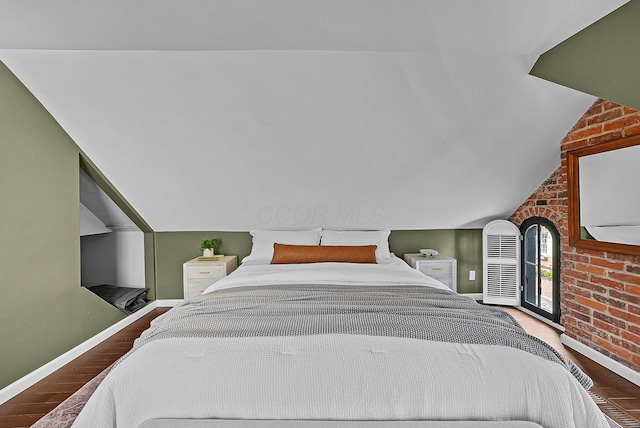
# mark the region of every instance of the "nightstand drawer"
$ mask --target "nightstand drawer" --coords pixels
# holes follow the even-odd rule
[[[441,276],[437,275],[429,275],[430,277],[439,281],[446,285],[450,288],[452,288],[453,281],[453,277],[450,275]]]
[[[426,275],[431,276],[452,276],[452,269],[453,265],[449,262],[431,262],[425,263],[419,260],[417,263],[418,270]]]
[[[435,256],[426,257],[421,254],[416,253],[414,254],[405,254],[404,257],[405,261],[412,267],[424,274],[441,282],[447,286],[453,291],[457,291],[457,260],[453,258],[439,254]]]
[[[189,299],[199,295],[206,289],[217,281],[221,279],[235,270],[237,266],[237,256],[221,256],[221,260],[214,260],[200,261],[196,258],[183,264],[183,290],[185,299]]]
[[[203,266],[187,266],[187,274],[188,278],[192,279],[205,278],[214,278],[219,279],[225,276],[225,266],[221,265],[216,266],[212,265],[207,265]]]
[[[214,278],[216,279],[208,278],[204,278],[202,279],[191,279],[188,284],[188,297],[192,297],[200,295],[211,285],[221,278]]]

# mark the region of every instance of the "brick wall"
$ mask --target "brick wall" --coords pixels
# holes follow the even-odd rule
[[[561,268],[560,285],[562,322],[568,336],[640,372],[640,257],[607,252],[577,249],[568,245],[568,221],[566,152],[578,148],[595,145],[615,139],[640,134],[640,112],[605,100],[598,100],[585,113],[561,142],[561,165],[508,219],[519,226],[527,217],[536,216],[546,218],[555,224],[561,236]],[[636,187],[637,183],[628,183]]]

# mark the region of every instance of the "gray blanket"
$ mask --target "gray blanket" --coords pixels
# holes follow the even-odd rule
[[[457,343],[510,346],[556,362],[566,367],[587,390],[592,384],[591,380],[570,362],[565,362],[559,353],[545,342],[526,333],[513,317],[500,309],[482,305],[469,298],[444,290],[419,286],[350,286],[302,284],[235,288],[219,290],[174,308],[155,320],[136,342],[132,351],[153,340],[180,337],[229,337],[284,336],[327,334],[352,334],[376,336],[391,336]]]

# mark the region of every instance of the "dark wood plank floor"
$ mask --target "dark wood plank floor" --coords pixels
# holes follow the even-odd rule
[[[143,331],[149,327],[151,320],[168,310],[168,308],[156,308],[124,329],[109,338],[39,382],[0,406],[0,428],[8,428],[29,427],[53,409],[132,348],[133,342]]]
[[[640,387],[621,377],[597,363],[565,346],[561,343],[560,336],[561,332],[550,326],[514,308],[501,308],[512,314],[527,332],[545,341],[555,348],[564,358],[572,361],[591,377],[594,383],[590,393],[602,411],[620,424],[624,428],[640,428]]]
[[[160,308],[153,311],[54,373],[0,406],[0,428],[28,427],[50,411],[129,350],[140,333],[148,327],[151,320],[168,309]],[[571,359],[594,380],[593,397],[604,412],[620,423],[625,428],[640,428],[640,388],[594,362],[564,346],[560,341],[560,332],[548,325],[539,321],[516,309],[503,308],[513,315],[529,333],[547,342],[554,347],[564,356]]]

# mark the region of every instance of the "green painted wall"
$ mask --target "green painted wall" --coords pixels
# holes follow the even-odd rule
[[[437,249],[440,253],[457,259],[457,293],[482,293],[482,229],[441,229],[439,230],[408,230],[392,231],[389,241],[391,251],[401,258],[407,253],[416,253],[423,248]],[[476,270],[476,278],[473,282],[468,279],[470,270]]]
[[[80,286],[79,199],[79,149],[51,116],[11,72],[0,61],[0,344],[0,389],[65,352],[123,318],[123,314]]]
[[[640,109],[640,85],[637,84],[640,67],[640,55],[638,55],[638,44],[640,40],[640,1],[629,1],[628,3],[541,55],[529,74],[636,109]]]
[[[215,253],[229,255],[238,255],[238,263],[250,252],[252,243],[251,237],[248,232],[221,232],[217,231],[195,232],[155,232],[156,273],[156,299],[180,299],[184,298],[183,289],[182,264],[202,254],[198,247],[203,239],[218,238],[219,243]]]
[[[202,239],[219,238],[220,242],[217,253],[229,255],[237,255],[239,261],[251,251],[251,235],[247,232],[159,232],[155,233],[157,299],[183,299],[182,263],[200,255],[198,247]],[[400,257],[407,253],[416,253],[422,248],[434,248],[446,255],[457,258],[458,272],[458,291],[462,293],[482,293],[482,231],[478,229],[464,230],[414,230],[392,231],[389,240],[391,251]],[[477,279],[473,281],[468,280],[468,270],[475,270]]]

